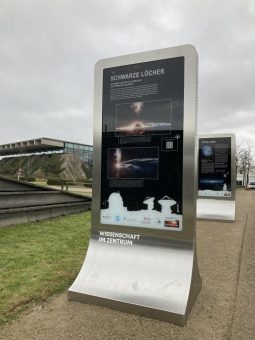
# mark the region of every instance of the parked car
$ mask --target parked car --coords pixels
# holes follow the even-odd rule
[[[250,182],[247,187],[249,189],[255,189],[255,182]]]

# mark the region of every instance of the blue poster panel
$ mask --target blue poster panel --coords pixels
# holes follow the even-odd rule
[[[199,189],[198,193],[199,197],[206,197],[231,198],[231,137],[214,137],[212,138],[199,138]]]

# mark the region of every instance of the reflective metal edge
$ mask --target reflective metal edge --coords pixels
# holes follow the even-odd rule
[[[227,137],[231,138],[231,197],[209,197],[199,196],[198,191],[197,189],[197,198],[207,199],[226,200],[231,200],[235,201],[236,178],[236,168],[235,164],[236,160],[235,158],[236,152],[236,138],[235,134],[231,133],[226,133],[222,134],[199,134],[198,137],[198,149],[199,147],[199,139],[202,138],[222,138]],[[197,162],[199,165],[199,152],[197,158]],[[199,170],[197,173],[199,177]]]
[[[102,134],[102,117],[103,69],[107,68],[139,63],[170,58],[181,57],[185,57],[184,88],[184,131],[185,131],[183,143],[183,232],[176,231],[149,229],[137,227],[132,227],[124,226],[126,231],[164,237],[174,239],[180,239],[193,241],[195,230],[196,205],[197,187],[197,175],[196,171],[197,167],[196,157],[197,153],[196,139],[197,125],[197,70],[198,60],[197,53],[194,47],[190,45],[184,45],[170,48],[111,58],[98,61],[95,67],[94,102],[94,141],[93,176],[92,219],[92,228],[102,229],[106,229],[110,228],[118,231],[122,228],[120,226],[101,224],[100,219],[101,179],[101,156]],[[190,180],[192,177],[194,181]]]
[[[200,198],[198,199],[197,200],[197,220],[207,220],[219,222],[224,222],[231,223],[235,222],[236,216],[236,206],[235,201],[231,200],[224,200],[208,199],[204,199]],[[231,202],[232,206],[228,206],[224,205]],[[206,203],[206,207],[202,206],[205,201]],[[219,207],[218,205],[221,201],[221,206]]]
[[[197,209],[199,206],[199,200],[202,199],[208,200],[208,203],[211,199],[213,206],[213,200],[230,201],[235,201],[236,179],[236,164],[235,166],[236,158],[235,159],[236,151],[236,138],[235,134],[231,133],[226,133],[222,134],[204,134],[198,135],[198,149],[199,147],[199,139],[202,138],[222,138],[227,137],[231,138],[231,196],[230,198],[226,197],[209,197],[199,196],[198,191],[197,189]],[[202,220],[206,221],[207,220],[218,222],[222,222],[231,223],[235,222],[236,216],[236,209],[234,206],[234,211],[233,216],[229,217],[219,218],[210,214],[206,215],[205,213],[205,215],[197,210],[197,220]],[[199,159],[197,156],[197,164],[199,164]]]
[[[184,325],[201,288],[201,279],[198,272],[196,247],[182,241],[171,241],[164,239],[157,240],[156,245],[153,237],[148,237],[130,247],[123,248],[112,244],[99,244],[97,232],[93,232],[84,264],[78,276],[68,292],[68,299],[108,307],[125,312],[144,315],[148,317],[155,318],[180,325]]]
[[[181,46],[102,60],[97,63],[95,68],[94,115],[94,153],[93,182],[92,217],[92,235],[84,264],[78,276],[68,292],[68,298],[72,300],[81,301],[110,307],[115,309],[156,318],[181,325],[184,325],[192,307],[201,288],[201,280],[198,270],[196,253],[195,228],[196,218],[197,170],[196,154],[197,150],[196,141],[197,79],[197,54],[195,48],[190,45]],[[170,58],[184,56],[185,60],[184,81],[184,124],[183,159],[183,222],[184,228],[183,232],[178,232],[132,227],[100,224],[101,153],[102,133],[102,97],[103,69],[106,68]],[[154,307],[150,306],[150,296],[145,296],[143,301],[140,292],[133,296],[128,295],[133,300],[138,297],[140,304],[123,300],[123,290],[109,292],[107,285],[105,291],[101,289],[100,283],[105,284],[102,275],[109,281],[104,265],[112,271],[115,270],[115,274],[127,276],[125,269],[121,268],[119,261],[122,259],[126,261],[125,252],[118,247],[114,248],[109,244],[107,249],[98,243],[99,229],[111,231],[141,234],[142,242],[131,248],[132,260],[126,268],[137,262],[137,257],[140,253],[140,259],[136,269],[141,278],[145,273],[148,277],[148,263],[153,263],[155,269],[155,260],[152,252],[158,255],[165,254],[161,257],[165,262],[165,267],[174,275],[163,276],[167,284],[173,285],[170,295],[175,299],[175,290],[180,299],[181,305],[176,304],[164,310],[161,305],[165,305],[167,299],[163,292],[157,289],[158,295],[153,301]],[[118,268],[114,269],[108,261],[113,255]],[[101,276],[100,282],[91,279],[96,271]],[[147,272],[139,274],[139,270],[145,262]],[[178,281],[171,283],[175,274],[180,268]],[[180,286],[185,287],[185,294],[180,298]],[[169,266],[169,262],[173,261],[173,253],[176,260],[176,265]],[[113,287],[118,289],[118,282],[110,281]],[[153,287],[154,276],[152,274],[150,285]],[[98,288],[94,290],[92,282],[96,282]],[[182,253],[186,254],[182,263]],[[116,293],[120,295],[121,299],[116,298]],[[102,271],[96,266],[100,264]],[[135,273],[129,268],[128,272]],[[166,243],[168,248],[165,252]],[[108,297],[114,295],[113,299]],[[180,311],[176,314],[174,310]],[[185,248],[190,250],[186,252]]]
[[[181,315],[173,313],[163,311],[147,307],[131,304],[125,303],[121,303],[118,301],[103,298],[84,294],[75,292],[69,292],[68,299],[74,301],[100,306],[112,309],[131,314],[140,315],[154,319],[160,320],[162,321],[169,322],[173,323],[177,325],[184,326],[187,320],[187,315]]]

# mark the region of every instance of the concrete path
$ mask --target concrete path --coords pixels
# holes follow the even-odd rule
[[[237,219],[235,223],[210,222],[202,221],[198,223],[197,231],[198,257],[200,271],[203,281],[203,288],[193,309],[185,327],[181,327],[155,320],[127,314],[101,307],[67,301],[67,292],[54,297],[44,304],[35,306],[22,314],[17,321],[5,325],[0,331],[0,339],[8,340],[15,339],[30,340],[86,339],[90,340],[99,339],[114,339],[118,340],[125,339],[150,340],[155,339],[159,340],[163,339],[212,340],[222,339],[241,340],[255,340],[255,202],[255,192],[239,190],[237,194]]]

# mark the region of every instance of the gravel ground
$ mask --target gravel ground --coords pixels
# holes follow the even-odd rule
[[[33,306],[23,313],[18,319],[3,326],[0,330],[0,339],[9,340],[20,339],[24,340],[87,339],[91,340],[98,339],[134,339],[143,340],[160,339],[215,340],[219,339],[246,340],[255,340],[255,320],[253,314],[255,302],[255,257],[254,242],[255,214],[253,210],[255,206],[255,191],[249,191],[237,190],[237,218],[235,223],[227,223],[202,221],[198,222],[197,231],[198,259],[200,271],[203,282],[203,287],[185,327],[180,327],[164,322],[111,310],[106,308],[68,301],[66,292],[52,298],[43,304]]]

